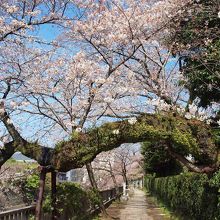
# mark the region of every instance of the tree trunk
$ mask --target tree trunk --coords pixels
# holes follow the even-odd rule
[[[97,184],[95,180],[95,179],[91,163],[87,163],[89,164],[86,164],[86,167],[90,181],[92,187],[95,191],[99,192]],[[107,213],[105,207],[103,203],[103,201],[100,194],[99,195],[101,199],[98,205],[104,216],[107,216]]]
[[[57,220],[58,218],[57,214],[56,201],[56,194],[57,190],[56,185],[56,173],[57,172],[53,171],[51,173],[51,193],[52,209],[51,220]]]
[[[186,167],[189,171],[199,173],[206,173],[211,175],[212,174],[218,169],[216,165],[210,166],[206,165],[208,166],[199,166],[195,165],[188,160],[183,156],[182,155],[177,153],[172,150],[171,149],[170,147],[166,147],[166,149],[171,156],[181,164],[181,165]]]
[[[116,199],[120,200],[120,194],[118,185],[114,174],[113,171],[112,167],[110,162],[109,161],[110,173],[111,177],[113,181],[116,192]]]
[[[127,173],[126,166],[123,162],[122,173],[123,179],[126,184],[126,189],[128,189],[128,184]]]
[[[42,210],[43,196],[44,192],[45,184],[46,175],[47,171],[45,167],[41,167],[40,177],[39,190],[37,202],[36,206],[35,215],[35,219],[37,220],[41,220]]]
[[[119,200],[120,200],[120,193],[118,185],[115,177],[113,173],[111,171],[111,174],[110,174],[113,181],[116,192],[116,199]]]

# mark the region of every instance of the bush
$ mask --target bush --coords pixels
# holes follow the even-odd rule
[[[92,189],[88,191],[87,194],[89,198],[91,205],[91,207],[95,207],[96,205],[100,204],[101,200],[100,194],[99,191],[95,190],[96,189]]]
[[[64,182],[57,185],[57,205],[56,203],[58,214],[64,216],[65,219],[70,219],[68,218],[74,219],[73,217],[74,215],[77,220],[82,219],[87,219],[87,211],[90,206],[94,206],[99,203],[100,200],[99,193],[92,190],[87,192],[80,187],[80,185],[72,182]],[[29,203],[30,203],[36,200],[38,191],[39,181],[39,174],[33,174],[24,179],[22,185],[23,192],[25,199],[26,197]],[[48,176],[46,179],[45,191],[43,205],[43,213],[51,213],[52,209],[51,202],[51,184],[50,179]]]
[[[31,201],[35,200],[37,197],[37,191],[39,184],[39,175],[34,174],[30,176],[28,176],[25,180],[25,181],[23,189],[28,200]]]
[[[89,208],[90,202],[89,198],[86,192],[77,184],[69,182],[65,182],[63,183],[58,185],[57,190],[57,205],[60,214],[65,214],[65,215],[67,219],[73,217],[71,216],[76,216],[78,220],[79,219],[82,219],[86,214],[87,209]]]
[[[39,183],[40,180],[39,173],[37,172],[30,175],[29,175],[23,179],[19,180],[21,181],[21,186],[23,193],[24,197],[28,203],[32,203],[37,200],[38,191]],[[45,185],[45,193],[43,194],[47,195],[50,194],[50,189],[51,183],[49,175],[47,175]]]
[[[213,186],[216,182],[216,184],[220,182],[219,178],[220,174],[216,174],[210,181],[207,176],[208,175],[202,174],[186,173],[182,173],[181,175],[157,178],[150,176],[146,177],[145,181],[145,185],[148,191],[154,195],[160,200],[173,210],[178,212],[184,215],[187,213],[188,219],[209,220],[214,220],[220,219],[220,212],[218,199],[220,199],[218,192],[219,186]]]

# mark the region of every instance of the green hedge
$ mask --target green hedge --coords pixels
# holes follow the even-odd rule
[[[205,174],[183,173],[179,175],[157,178],[150,176],[146,176],[145,181],[145,186],[148,191],[155,196],[162,202],[173,210],[184,215],[187,215],[187,219],[210,220],[220,220],[220,201],[219,190],[220,186],[219,182],[220,173],[218,173],[210,180]]]

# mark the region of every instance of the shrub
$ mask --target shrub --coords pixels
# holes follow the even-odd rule
[[[86,192],[77,184],[69,182],[65,182],[63,183],[58,185],[57,190],[57,206],[60,214],[65,214],[65,215],[67,219],[73,216],[77,216],[77,219],[82,219],[86,214],[86,212],[89,207],[90,203],[89,198]]]
[[[38,192],[39,182],[40,181],[39,174],[40,173],[36,172],[30,175],[29,175],[23,179],[21,179],[21,187],[25,198],[28,203],[34,203],[32,202],[36,201]],[[51,182],[49,177],[47,174],[45,185],[45,195],[50,194],[50,190]]]
[[[25,182],[23,188],[26,196],[28,200],[32,201],[36,199],[37,195],[37,191],[39,184],[39,175],[34,174],[30,176],[28,176],[25,180]]]
[[[145,185],[148,191],[154,195],[160,200],[173,210],[186,215],[191,219],[205,220],[209,220],[220,219],[220,214],[219,207],[220,203],[218,201],[220,198],[218,192],[220,180],[220,173],[216,174],[210,181],[207,176],[208,175],[203,174],[187,173],[183,173],[179,175],[157,178],[153,176],[149,176],[145,178]],[[218,187],[215,186],[218,185]]]
[[[70,219],[68,218],[74,219],[74,215],[77,220],[82,219],[87,219],[87,210],[91,207],[89,206],[94,206],[100,202],[100,198],[99,193],[93,190],[87,191],[83,190],[80,185],[72,182],[65,182],[57,184],[57,202],[56,206],[57,206],[58,215],[62,215],[66,219]],[[37,196],[39,184],[39,174],[33,174],[22,180],[22,188],[24,196],[29,203],[31,203],[37,199]],[[51,181],[47,175],[46,181],[44,198],[43,205],[43,213],[51,213],[52,209],[51,196]]]
[[[100,194],[99,191],[95,190],[96,189],[92,189],[88,191],[87,194],[88,196],[92,207],[94,207],[99,204],[100,204],[101,200]]]

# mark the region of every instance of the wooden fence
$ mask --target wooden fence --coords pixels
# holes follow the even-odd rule
[[[30,220],[30,216],[33,215],[34,215],[35,209],[35,205],[30,205],[32,206],[28,206],[21,208],[11,210],[0,213],[0,220]],[[113,189],[111,189],[103,191],[100,192],[102,199],[105,205],[108,205],[113,200],[116,198],[116,191],[114,187]],[[49,220],[51,219],[50,214],[43,214],[43,220]],[[97,207],[89,209],[89,212],[93,212],[98,210],[99,209],[98,206]],[[122,187],[119,187],[119,190],[121,194],[122,192]],[[63,220],[68,220],[66,219],[61,217],[58,219]]]
[[[35,205],[30,205],[32,206],[22,207],[24,208],[15,209],[7,211],[0,213],[0,220],[29,220],[29,216],[32,214],[34,214],[35,209]]]

